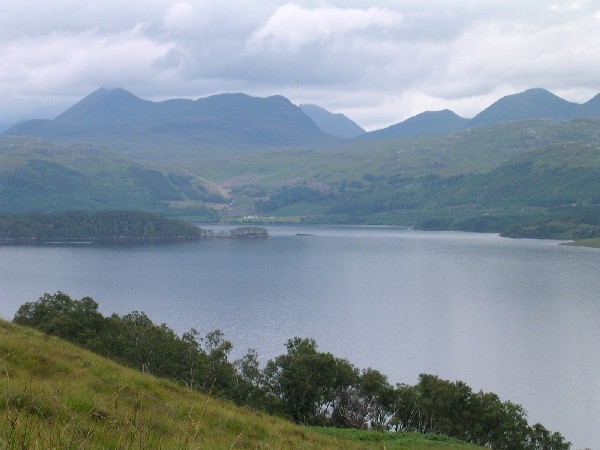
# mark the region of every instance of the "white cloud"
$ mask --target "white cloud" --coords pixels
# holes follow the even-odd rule
[[[315,103],[337,112],[344,112],[368,129],[392,124],[424,110],[449,108],[466,117],[475,114],[501,96],[536,87],[544,87],[570,100],[584,101],[600,91],[600,59],[596,56],[600,43],[600,13],[596,0],[485,0],[424,0],[420,2],[385,0],[374,4],[365,0],[307,0],[302,2],[286,0],[156,0],[151,2],[112,0],[38,2],[34,0],[22,0],[4,5],[0,21],[0,122],[32,117],[52,117],[98,86],[122,86],[145,98],[189,97],[196,98],[219,92],[241,91],[253,95],[285,95],[296,103]]]
[[[172,33],[185,32],[193,29],[196,21],[195,11],[192,5],[187,2],[180,2],[168,8],[165,19],[166,28]]]
[[[263,48],[281,48],[295,50],[306,45],[318,43],[323,44],[357,34],[374,33],[375,37],[383,31],[397,27],[402,23],[403,14],[384,8],[351,9],[327,7],[308,9],[292,3],[289,3],[278,8],[276,12],[269,18],[265,25],[252,34],[248,40],[248,47],[253,50],[259,50]]]
[[[121,82],[138,78],[143,78],[155,59],[164,56],[169,49],[168,45],[159,43],[128,33],[106,36],[101,35],[92,30],[81,34],[69,34],[57,33],[41,38],[20,40],[2,48],[3,57],[0,61],[0,84],[4,85],[18,77],[20,81],[20,88],[32,91],[43,92],[48,89],[68,89],[71,83]]]

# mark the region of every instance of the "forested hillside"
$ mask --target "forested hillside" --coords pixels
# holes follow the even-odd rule
[[[98,313],[98,305],[89,296],[78,301],[61,292],[24,304],[14,318],[14,323],[36,328],[46,333],[63,338],[137,369],[174,380],[187,386],[247,406],[291,419],[296,423],[398,432],[415,431],[423,433],[438,433],[497,449],[568,449],[571,445],[558,433],[551,433],[540,424],[528,425],[524,408],[509,401],[502,401],[493,393],[475,392],[464,383],[445,381],[433,375],[421,374],[417,385],[391,384],[385,375],[374,369],[360,370],[348,361],[320,351],[314,339],[295,337],[286,342],[287,352],[261,366],[256,353],[251,350],[235,363],[228,360],[232,345],[219,330],[210,332],[203,338],[194,328],[179,338],[166,324],[156,325],[143,313],[135,312],[121,316],[114,314],[107,318]]]
[[[572,142],[545,146],[524,152],[488,171],[447,176],[434,173],[416,176],[398,174],[390,175],[378,175],[366,173],[358,179],[333,183],[327,191],[306,185],[294,187],[284,187],[276,191],[267,199],[257,201],[255,205],[258,213],[284,216],[302,215],[307,221],[347,223],[373,223],[411,225],[426,229],[445,229],[475,231],[500,232],[517,237],[548,237],[560,239],[580,239],[600,236],[600,144],[589,142]]]
[[[206,221],[214,220],[218,216],[207,205],[222,205],[230,202],[209,183],[182,168],[161,168],[145,166],[103,146],[82,144],[64,145],[29,137],[0,137],[0,213],[24,213],[81,210],[96,211],[122,209],[132,209],[167,213],[172,216],[182,215],[199,217]]]

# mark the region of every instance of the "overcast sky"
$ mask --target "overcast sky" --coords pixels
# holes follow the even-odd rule
[[[575,102],[585,102],[600,91],[600,0],[437,0],[355,1],[183,0],[55,0],[47,3],[36,0],[5,0],[0,18],[0,124],[33,118],[51,118],[99,87],[122,87],[145,99],[196,98],[224,92],[242,92],[257,96],[284,95],[296,104],[313,103],[347,115],[369,131],[396,123],[425,110],[451,109],[465,117],[471,117],[502,96],[541,86],[562,97]]]

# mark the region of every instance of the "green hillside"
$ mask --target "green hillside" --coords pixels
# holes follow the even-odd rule
[[[0,213],[51,212],[73,210],[95,211],[121,209],[132,209],[167,213],[171,215],[191,215],[214,221],[215,213],[205,205],[221,205],[230,202],[211,183],[199,178],[186,169],[173,169],[144,165],[103,146],[80,144],[58,144],[31,137],[10,137],[0,136]]]
[[[408,137],[359,142],[336,148],[320,150],[302,149],[260,153],[250,156],[226,156],[191,159],[185,164],[203,176],[228,187],[263,187],[267,188],[301,182],[310,183],[330,183],[359,180],[366,174],[381,176],[420,176],[432,173],[445,176],[484,172],[498,167],[503,163],[526,152],[555,144],[574,142],[600,143],[600,118],[586,118],[565,122],[538,120],[506,123],[464,130],[440,136]]]
[[[394,449],[457,449],[480,448],[437,436],[426,437],[414,434],[401,434],[396,441],[383,434],[355,432],[331,436],[292,424],[286,421],[220,401],[180,385],[126,368],[54,337],[49,337],[31,329],[0,321],[0,447],[9,449],[36,448],[76,449],[81,448],[198,448],[357,449],[381,448]]]
[[[526,412],[521,406],[508,401],[502,401],[495,393],[475,392],[462,381],[453,382],[428,374],[419,374],[419,382],[413,386],[402,383],[392,385],[386,376],[375,369],[360,370],[348,361],[319,350],[314,339],[295,337],[286,342],[287,352],[272,359],[262,368],[256,352],[252,350],[238,360],[230,362],[228,356],[233,347],[220,330],[209,332],[203,339],[194,328],[180,337],[165,324],[156,325],[144,314],[136,311],[122,316],[115,314],[105,318],[98,310],[98,305],[90,296],[77,300],[59,291],[55,294],[45,294],[37,301],[24,303],[17,311],[13,323],[34,328],[49,335],[61,338],[135,369],[170,380],[194,390],[250,408],[292,420],[297,424],[344,428],[344,432],[321,428],[322,432],[369,442],[391,441],[395,444],[418,442],[455,443],[432,433],[505,450],[567,450],[571,447],[558,432],[552,433],[540,424],[528,425]],[[6,360],[14,353],[7,349]],[[93,402],[90,407],[93,412],[98,406]],[[103,407],[101,417],[109,417]],[[430,433],[419,437],[413,433]]]
[[[390,148],[386,150],[370,147],[371,152],[359,152],[353,149],[337,154],[338,166],[333,163],[334,155],[322,153],[318,164],[314,154],[274,154],[245,165],[245,177],[234,176],[224,183],[231,182],[238,192],[262,197],[254,203],[258,214],[283,220],[287,217],[299,217],[308,222],[331,223],[358,223],[410,225],[428,229],[449,229],[470,231],[501,232],[508,236],[567,239],[600,237],[600,141],[598,133],[598,119],[579,119],[568,123],[537,121],[506,124],[457,133],[438,138],[408,139],[389,141]],[[307,176],[303,178],[289,167],[303,167]],[[403,151],[395,150],[403,145],[413,147]],[[287,166],[282,163],[286,160],[295,162]]]
[[[210,153],[143,164],[104,147],[80,144],[57,144],[29,137],[0,137],[0,213],[49,212],[72,210],[92,210],[131,209],[158,212],[171,216],[185,216],[204,221],[236,221],[252,215],[278,221],[300,220],[321,223],[399,224],[424,228],[500,232],[510,236],[573,239],[597,237],[600,233],[594,211],[600,207],[600,132],[600,117],[575,119],[569,122],[533,120],[478,127],[439,136],[407,137],[349,143],[338,148],[273,150],[244,155]]]

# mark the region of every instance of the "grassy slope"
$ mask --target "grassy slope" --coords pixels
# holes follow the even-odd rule
[[[166,146],[163,158],[143,167],[163,172],[192,177],[194,184],[202,184],[213,190],[225,192],[234,187],[234,203],[248,213],[255,197],[264,197],[284,185],[294,185],[305,182],[309,187],[325,190],[342,181],[362,180],[364,175],[414,177],[434,173],[443,177],[460,174],[480,174],[494,169],[516,157],[527,157],[533,149],[545,149],[552,144],[561,144],[574,141],[585,143],[600,141],[599,127],[600,117],[569,122],[529,121],[470,129],[442,136],[393,139],[369,142],[348,143],[343,147],[320,150],[296,149],[237,155],[208,153],[190,149],[190,156],[183,161],[171,158]],[[164,187],[176,188],[165,179],[152,190],[129,169],[137,164],[132,160],[98,146],[82,145],[59,145],[33,139],[2,136],[0,140],[0,174],[26,168],[16,173],[27,198],[16,199],[21,191],[12,194],[15,200],[4,207],[7,212],[37,201],[30,209],[42,209],[51,203],[55,210],[131,208],[161,210],[168,209],[174,213],[192,215],[201,214],[188,209],[200,206],[183,195],[183,200],[172,201],[164,196]],[[597,157],[585,152],[568,162],[557,151],[554,158],[549,157],[539,161],[546,170],[598,164]],[[54,173],[47,167],[25,167],[31,159],[58,164],[77,173]],[[156,195],[159,190],[165,198]]]
[[[238,157],[225,156],[191,160],[185,166],[213,181],[229,186],[259,185],[267,188],[302,181],[317,183],[328,183],[361,179],[364,174],[415,176],[434,173],[444,176],[488,171],[517,156],[537,148],[543,148],[549,145],[574,141],[597,142],[600,138],[598,131],[599,118],[579,119],[569,122],[556,122],[540,120],[501,124],[491,127],[474,128],[441,136],[413,138],[398,138],[367,142],[350,143],[339,148],[322,150],[289,150],[259,153]]]
[[[185,169],[169,169],[165,166],[163,172],[150,165],[141,165],[137,162],[102,145],[80,144],[58,144],[30,137],[0,136],[0,210],[5,213],[62,211],[79,209],[84,210],[137,209],[180,215],[212,216],[203,205],[214,200],[207,196],[209,191],[215,191],[210,182],[199,179]],[[166,175],[180,177],[179,185],[171,180]]]
[[[564,245],[577,246],[582,246],[594,248],[600,248],[600,238],[593,238],[589,239],[584,239],[572,242],[567,243]]]
[[[240,408],[167,381],[158,379],[121,366],[53,337],[48,337],[36,331],[0,321],[0,448],[262,448],[293,448],[346,449],[379,448],[457,449],[478,448],[436,436],[426,437],[410,434],[398,434],[396,440],[389,440],[390,435],[353,431],[325,433],[296,426],[283,420]]]

